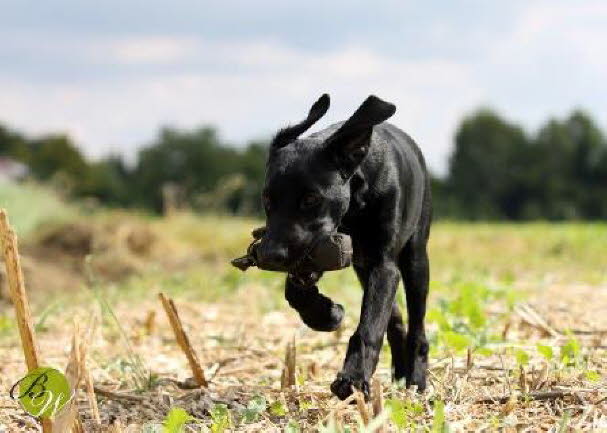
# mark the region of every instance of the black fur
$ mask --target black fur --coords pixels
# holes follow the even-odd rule
[[[343,400],[350,395],[352,385],[368,394],[370,379],[376,368],[385,333],[391,348],[394,380],[405,379],[408,386],[416,384],[419,390],[425,390],[428,350],[424,326],[429,277],[429,266],[426,248],[431,224],[431,204],[430,183],[421,151],[410,137],[395,126],[384,122],[395,113],[395,106],[374,96],[369,96],[349,119],[304,138],[298,138],[326,113],[329,107],[329,95],[323,95],[312,107],[307,118],[298,124],[280,131],[273,142],[268,160],[263,200],[267,218],[267,231],[257,251],[265,260],[283,265],[296,262],[319,235],[340,231],[352,236],[354,251],[354,267],[364,291],[359,325],[350,339],[343,368],[331,386],[332,392]],[[291,275],[287,278],[285,295],[290,305],[297,310],[305,323],[316,331],[332,331],[338,327],[343,317],[343,308],[319,292],[316,283],[321,274],[303,280]],[[409,328],[406,332],[395,296],[401,276],[405,285]]]

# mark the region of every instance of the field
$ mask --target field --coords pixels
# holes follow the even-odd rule
[[[428,322],[431,357],[429,390],[422,395],[390,381],[390,355],[386,343],[376,375],[382,388],[383,413],[364,426],[370,407],[339,402],[327,389],[342,363],[348,338],[356,327],[362,292],[351,269],[325,275],[320,289],[345,306],[347,313],[344,327],[333,334],[316,333],[304,327],[282,296],[283,275],[253,270],[243,273],[229,266],[229,260],[245,251],[252,229],[263,221],[225,216],[180,214],[163,218],[123,211],[97,210],[78,204],[68,204],[34,184],[17,187],[0,186],[0,207],[6,207],[20,236],[24,270],[41,352],[48,365],[66,368],[75,323],[84,329],[94,316],[99,320],[87,354],[87,364],[97,389],[101,426],[95,425],[85,393],[81,393],[77,403],[87,431],[108,431],[109,425],[120,423],[124,432],[162,431],[159,426],[168,418],[179,421],[182,408],[191,416],[184,431],[344,432],[349,431],[607,431],[607,224],[469,224],[440,221],[433,226],[430,249],[432,272]],[[13,313],[0,272],[0,431],[38,431],[37,423],[8,397],[9,388],[26,372]],[[210,385],[204,389],[182,389],[192,374],[178,346],[157,295],[161,291],[173,298]],[[295,386],[281,387],[286,348],[295,345]]]

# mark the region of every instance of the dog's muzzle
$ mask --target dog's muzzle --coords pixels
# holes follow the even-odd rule
[[[307,252],[291,267],[280,268],[275,265],[264,263],[258,252],[259,245],[265,233],[265,227],[261,227],[252,232],[254,240],[248,248],[247,254],[239,258],[232,260],[232,265],[244,271],[253,265],[263,270],[287,272],[293,274],[303,274],[315,272],[333,271],[345,268],[351,265],[353,253],[352,242],[350,236],[342,233],[334,233],[330,235],[321,237],[315,240]]]

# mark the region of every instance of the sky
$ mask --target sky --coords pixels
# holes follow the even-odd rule
[[[327,92],[333,97],[331,109],[314,130],[347,118],[370,93],[396,104],[398,110],[391,121],[417,140],[432,171],[445,174],[456,128],[462,118],[480,107],[490,107],[533,132],[550,117],[563,117],[576,108],[586,109],[604,129],[607,125],[607,3],[603,0],[511,0],[507,2],[471,1],[344,0],[293,2],[284,1],[106,0],[95,2],[76,0],[2,0],[0,18],[0,122],[32,135],[53,132],[68,133],[91,159],[118,152],[132,161],[138,149],[152,142],[160,126],[167,125],[184,128],[215,124],[222,138],[237,147],[251,140],[267,138],[283,125],[300,120],[320,94]]]

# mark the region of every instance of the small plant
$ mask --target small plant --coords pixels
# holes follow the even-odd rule
[[[530,357],[528,353],[524,350],[519,348],[514,351],[514,355],[519,366],[524,366],[528,364],[529,362]]]
[[[423,406],[419,403],[410,400],[392,399],[387,399],[384,404],[386,409],[389,413],[390,419],[399,430],[413,429],[415,426],[415,417],[421,415],[424,410]]]
[[[569,411],[565,411],[559,423],[558,433],[565,433],[568,429],[568,427],[571,416]]]
[[[9,319],[9,317],[8,316],[0,315],[0,335],[4,333],[7,333],[13,328],[14,324],[13,320]]]
[[[554,357],[554,353],[552,347],[550,346],[545,345],[537,344],[537,349],[540,354],[548,361],[551,362]]]
[[[242,420],[245,423],[249,423],[256,422],[259,418],[262,413],[266,410],[267,406],[267,402],[264,396],[258,395],[252,398],[249,402],[247,406],[244,410],[242,414],[243,415]]]
[[[602,377],[601,374],[594,370],[586,370],[584,373],[585,376],[587,380],[589,380],[591,382],[598,382],[600,381]]]
[[[508,309],[512,309],[512,289],[499,286],[491,286],[467,281],[463,282],[456,282],[448,286],[448,291],[441,287],[437,289],[450,294],[439,299],[435,306],[428,311],[428,321],[438,324],[438,331],[430,333],[432,356],[443,356],[445,351],[449,356],[461,353],[468,349],[480,355],[488,355],[492,354],[491,344],[503,341],[503,337],[495,332],[502,327],[497,326],[503,316],[489,315],[487,311],[489,305],[496,302],[505,303]]]
[[[281,417],[286,415],[288,411],[288,407],[280,400],[276,400],[271,404],[270,405],[268,409],[270,413],[271,414],[275,416],[280,416]]]
[[[434,411],[432,427],[432,433],[446,433],[450,431],[448,424],[445,418],[444,406],[444,402],[440,400],[437,400],[434,405]]]
[[[115,326],[123,340],[131,367],[133,372],[132,377],[138,390],[146,390],[151,388],[155,381],[151,374],[144,364],[141,358],[134,350],[124,328],[115,313],[113,309],[99,290],[99,285],[96,279],[91,266],[91,257],[89,254],[85,259],[85,273],[88,285],[99,304],[103,312],[109,315],[111,321]]]
[[[44,332],[48,330],[46,323],[47,320],[50,315],[60,309],[60,303],[55,302],[45,307],[35,325],[35,332]]]
[[[298,422],[294,420],[291,419],[285,427],[284,432],[285,433],[300,433],[301,429]]]
[[[210,414],[212,422],[210,429],[212,433],[223,433],[232,426],[232,420],[230,412],[228,408],[225,404],[217,404],[211,409]]]
[[[182,433],[187,422],[202,422],[196,418],[189,415],[184,409],[180,408],[172,408],[167,415],[163,423],[163,433]]]
[[[310,399],[303,399],[299,400],[299,410],[300,412],[304,412],[308,410],[309,409],[314,408],[314,401]]]
[[[560,359],[563,364],[568,366],[573,365],[574,366],[578,364],[580,355],[580,345],[578,340],[572,336],[567,340],[566,344],[561,347],[560,355]]]

